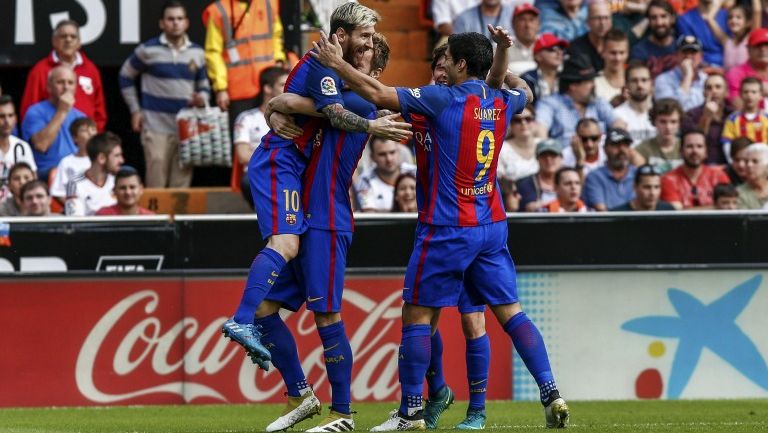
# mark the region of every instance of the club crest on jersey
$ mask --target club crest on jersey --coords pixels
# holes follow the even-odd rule
[[[321,128],[319,129],[318,129],[313,139],[313,148],[316,148],[322,145],[323,129]]]
[[[324,95],[337,95],[338,93],[334,79],[329,76],[325,76],[327,77],[322,78],[320,83],[321,87],[321,93]]]
[[[290,225],[294,225],[297,223],[297,219],[295,214],[289,214],[291,213],[287,214],[286,215],[286,223]]]

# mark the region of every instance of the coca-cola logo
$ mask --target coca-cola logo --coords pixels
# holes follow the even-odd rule
[[[283,386],[274,367],[268,373],[257,369],[238,346],[221,337],[220,329],[227,317],[223,315],[203,323],[195,317],[183,317],[175,323],[160,318],[161,297],[155,290],[142,290],[129,295],[116,303],[100,318],[87,335],[77,356],[75,377],[78,390],[88,400],[98,403],[117,403],[148,396],[163,395],[177,396],[187,402],[202,398],[225,402],[246,400],[256,402],[266,401],[282,394]],[[398,389],[397,362],[401,307],[400,291],[391,291],[384,299],[374,300],[355,290],[346,289],[344,293],[345,313],[362,319],[353,324],[348,322],[346,327],[355,360],[355,371],[352,384],[352,398],[356,400],[381,400],[395,398]],[[312,313],[303,310],[290,320],[298,345],[304,344],[302,366],[306,375],[314,384],[316,390],[328,385],[325,370],[322,345],[307,348],[308,336],[316,334]],[[223,375],[236,368],[236,377]],[[235,381],[237,393],[229,391]],[[120,386],[113,385],[116,380],[120,380]]]

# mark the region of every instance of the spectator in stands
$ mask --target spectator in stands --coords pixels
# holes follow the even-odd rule
[[[498,180],[506,212],[515,212],[519,211],[521,197],[517,189],[516,183],[514,180],[502,178],[498,178]]]
[[[31,105],[22,122],[22,135],[33,147],[33,154],[37,165],[38,178],[47,180],[51,169],[57,166],[63,157],[76,152],[77,148],[69,131],[71,124],[77,119],[86,116],[74,107],[77,78],[69,66],[60,65],[52,68],[48,76],[48,99]]]
[[[562,152],[560,144],[556,140],[550,139],[545,139],[537,144],[536,149],[536,156],[539,166],[539,170],[536,174],[520,179],[517,183],[517,190],[520,195],[520,200],[518,211],[531,212],[538,211],[544,204],[556,199],[555,186],[555,173],[562,167]]]
[[[660,200],[661,192],[661,175],[655,167],[649,164],[645,164],[636,169],[634,183],[634,188],[635,198],[619,206],[609,209],[612,211],[672,211],[676,209],[671,204]]]
[[[556,172],[554,177],[556,198],[543,206],[540,211],[551,213],[563,213],[570,212],[583,213],[588,211],[587,207],[580,198],[582,190],[582,178],[579,172],[575,168],[569,167],[562,167]]]
[[[729,184],[717,184],[714,189],[714,208],[720,210],[737,210],[739,207],[739,194],[736,186]]]
[[[714,201],[713,193],[715,185],[722,183],[730,183],[727,175],[718,167],[709,166],[705,165],[707,148],[706,143],[706,135],[702,129],[692,129],[684,132],[682,138],[681,152],[683,164],[667,173],[662,178],[662,199],[670,203],[677,209],[703,209],[712,208]]]
[[[587,30],[587,9],[583,0],[559,0],[557,7],[553,8],[538,6],[542,13],[541,19],[542,23],[541,31],[544,33],[552,33],[562,39],[570,41],[584,34]]]
[[[578,121],[576,132],[571,141],[571,145],[567,147],[563,150],[563,166],[575,168],[581,175],[583,179],[592,171],[604,165],[606,157],[602,147],[603,135],[598,122],[592,118],[584,118]]]
[[[90,166],[91,162],[87,152],[87,142],[98,132],[95,122],[92,118],[84,117],[76,120],[71,124],[69,130],[77,147],[77,152],[64,157],[58,164],[50,189],[51,196],[63,204],[66,197],[66,186],[71,179],[84,173]]]
[[[632,160],[635,165],[639,166],[647,163],[656,166],[659,172],[663,174],[682,164],[679,135],[680,129],[680,122],[683,112],[682,108],[676,100],[668,98],[655,101],[650,113],[650,118],[657,132],[656,136],[643,142],[634,149]]]
[[[415,172],[415,165],[401,160],[399,149],[402,145],[397,142],[373,136],[369,142],[371,159],[376,163],[369,171],[361,175],[355,186],[356,196],[362,212],[389,212],[392,207],[395,181],[402,173]]]
[[[101,76],[97,67],[80,50],[81,46],[79,24],[72,20],[62,20],[55,26],[52,38],[53,49],[50,55],[38,61],[28,74],[20,109],[22,120],[26,117],[28,109],[35,104],[51,98],[49,83],[51,70],[62,65],[71,70],[76,78],[76,84],[73,88],[73,104],[76,109],[95,120],[99,130],[103,130],[107,121],[107,114]]]
[[[10,170],[8,177],[8,187],[11,193],[5,197],[0,205],[0,216],[17,216],[21,214],[22,210],[22,200],[21,189],[23,185],[32,180],[36,179],[36,175],[33,169],[25,162],[17,162]]]
[[[120,83],[123,97],[131,113],[131,122],[134,132],[140,132],[145,161],[147,185],[154,188],[177,187],[190,187],[193,167],[179,165],[179,142],[176,123],[176,114],[187,105],[205,106],[209,96],[209,87],[205,72],[205,54],[201,46],[190,41],[186,33],[190,23],[185,8],[179,1],[169,1],[162,8],[159,22],[162,32],[159,37],[155,37],[139,45],[124,63],[120,71]],[[141,77],[141,102],[136,87],[137,77]]]
[[[613,109],[607,101],[594,97],[594,79],[597,74],[584,56],[575,56],[568,59],[559,78],[559,93],[542,98],[538,101],[536,118],[538,122],[544,125],[549,132],[549,136],[560,141],[562,149],[570,145],[570,141],[575,132],[576,125],[579,119],[589,117],[597,119],[601,124],[601,129],[606,130],[612,126],[624,126],[623,122],[616,122]]]
[[[90,139],[87,145],[88,154],[92,164],[82,175],[72,178],[67,186],[67,199],[65,203],[65,213],[69,216],[92,216],[102,207],[114,205],[115,201],[113,195],[115,182],[113,178],[123,163],[121,140],[117,135],[110,132],[104,132],[96,135]]]
[[[704,103],[703,88],[708,75],[702,69],[702,47],[700,41],[693,36],[684,34],[679,37],[676,43],[677,48],[678,66],[656,77],[655,82],[655,99],[673,98],[677,100],[686,111]]]
[[[453,20],[453,33],[475,32],[483,34],[490,39],[490,33],[487,27],[489,25],[494,27],[499,26],[507,28],[512,21],[512,15],[513,11],[511,5],[502,4],[501,0],[481,0],[480,4],[469,8],[461,13]]]
[[[703,57],[704,61],[709,65],[719,67],[723,66],[723,47],[707,23],[706,17],[713,13],[713,19],[719,24],[720,28],[727,28],[727,14],[726,10],[721,8],[721,2],[716,0],[699,0],[698,6],[689,10],[680,16],[677,21],[677,30],[679,35],[692,35],[698,40],[704,50]]]
[[[541,26],[540,15],[540,11],[529,3],[523,3],[515,7],[512,20],[513,38],[513,44],[508,50],[508,56],[509,60],[508,70],[515,75],[521,75],[525,72],[536,68],[536,63],[534,60],[534,49]]]
[[[648,66],[643,63],[632,61],[625,71],[625,81],[627,100],[614,110],[615,116],[626,123],[627,129],[632,137],[634,146],[638,145],[643,141],[655,137],[657,132],[650,120],[650,111],[653,104],[653,82]]]
[[[18,162],[24,162],[30,165],[33,171],[37,170],[32,150],[28,143],[13,135],[13,131],[16,130],[17,118],[13,101],[10,95],[0,95],[0,200],[8,195],[9,191],[7,187],[7,183],[10,169]]]
[[[521,75],[533,92],[534,100],[538,102],[540,98],[558,93],[559,73],[563,65],[564,51],[569,45],[566,40],[557,38],[556,36],[550,33],[544,33],[538,37],[534,46],[534,59],[538,67],[526,72]]]
[[[748,61],[748,55],[747,38],[752,29],[756,29],[761,27],[762,10],[762,0],[753,0],[751,12],[744,4],[735,4],[728,9],[727,16],[727,29],[720,26],[716,19],[719,12],[719,8],[711,8],[705,19],[713,34],[723,47],[723,65],[725,70],[729,70]],[[725,33],[726,29],[731,35]]]
[[[233,122],[242,111],[254,107],[259,88],[259,75],[264,68],[286,60],[283,44],[283,27],[281,22],[277,0],[247,1],[219,1],[210,3],[203,13],[203,24],[206,28],[205,47],[205,57],[208,74],[215,92],[217,104],[222,110],[229,110],[230,130],[232,130]],[[145,180],[150,185],[149,179]]]
[[[739,95],[739,91],[741,83],[746,77],[757,77],[763,82],[764,87],[768,87],[768,28],[758,28],[751,32],[748,39],[748,50],[749,58],[747,62],[743,64],[730,69],[726,74],[726,79],[728,83],[729,97],[735,108],[740,109],[741,103]]]
[[[153,212],[139,205],[143,191],[143,183],[137,170],[130,166],[122,165],[114,176],[114,194],[116,198],[116,203],[110,206],[103,207],[96,212],[96,215],[101,216],[145,215],[153,215]]]
[[[725,122],[722,134],[722,144],[724,153],[729,153],[732,140],[739,137],[745,136],[749,138],[754,142],[763,142],[768,141],[768,117],[760,106],[763,99],[763,87],[761,81],[755,77],[747,77],[742,82],[740,88],[740,97],[742,104],[742,109],[731,113]]]
[[[587,23],[588,31],[582,35],[572,40],[568,49],[568,54],[572,56],[578,53],[587,57],[593,68],[597,71],[601,71],[604,66],[604,60],[601,55],[605,42],[605,37],[612,27],[610,4],[601,0],[588,3],[588,8]]]
[[[260,76],[260,89],[256,107],[242,112],[235,121],[233,137],[236,162],[232,170],[240,170],[238,184],[242,192],[243,197],[252,205],[252,198],[250,190],[250,185],[247,175],[248,163],[254,151],[260,144],[262,139],[270,129],[264,116],[269,102],[273,98],[283,93],[283,89],[289,72],[277,65],[263,70]]]
[[[724,76],[718,73],[711,73],[705,82],[704,87],[705,102],[701,105],[686,112],[682,122],[682,129],[686,130],[698,127],[707,132],[707,152],[708,156],[707,163],[712,164],[725,164],[727,155],[722,148],[721,138],[726,118],[734,110],[726,98],[727,94],[727,86]]]
[[[628,35],[628,38],[630,47],[634,46],[647,32],[648,26],[648,22],[646,15],[649,0],[629,0],[631,1],[611,2],[611,9],[614,11],[612,19],[612,28],[617,29]]]
[[[453,24],[454,19],[461,13],[473,6],[479,3],[479,0],[431,0],[432,19],[437,33],[442,37],[437,46],[442,45],[447,37],[454,33]]]
[[[590,173],[586,178],[583,197],[587,206],[598,211],[606,211],[634,199],[633,185],[636,168],[630,162],[630,145],[633,139],[626,130],[619,128],[611,128],[606,135],[604,148],[606,155],[606,164]]]
[[[28,182],[23,185],[20,190],[22,210],[21,215],[25,216],[40,217],[51,216],[51,196],[50,196],[47,183],[39,179],[35,179]]]
[[[726,166],[725,171],[729,178],[732,185],[741,185],[746,177],[746,169],[747,159],[746,148],[754,143],[747,137],[741,137],[734,140],[731,144],[729,158],[731,162]]]
[[[742,209],[765,209],[768,202],[768,145],[764,143],[754,143],[745,148],[746,164],[744,183],[737,187],[739,195],[739,207]]]
[[[625,86],[625,77],[626,65],[629,53],[629,42],[626,34],[617,29],[611,29],[604,37],[601,52],[604,65],[601,73],[595,80],[595,95],[615,106],[619,105],[623,97],[623,93]]]
[[[651,0],[646,12],[649,28],[649,35],[633,46],[630,58],[647,64],[651,72],[651,76],[654,77],[677,66],[677,58],[675,44],[675,23],[676,15],[671,5],[665,0]]]
[[[534,125],[535,121],[534,110],[532,106],[528,106],[520,113],[513,116],[508,129],[508,137],[500,150],[497,169],[498,177],[515,181],[534,174],[540,170],[535,154],[537,139],[534,133]]]
[[[399,175],[396,181],[395,180],[393,201],[391,211],[394,212],[412,212],[414,213],[418,211],[416,197],[416,178],[414,173],[410,172],[406,172]]]

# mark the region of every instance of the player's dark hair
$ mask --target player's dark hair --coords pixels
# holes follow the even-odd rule
[[[448,46],[448,45],[444,43],[434,49],[432,54],[431,69],[434,73],[434,71],[437,65],[437,63],[441,57],[445,56]]]
[[[731,142],[730,153],[731,159],[735,158],[735,155],[745,149],[750,145],[754,143],[749,137],[743,136],[735,139]]]
[[[485,79],[492,64],[493,50],[490,40],[481,34],[474,32],[469,32],[450,35],[448,39],[448,49],[455,65],[462,59],[466,61],[467,67],[467,76],[481,79]]]
[[[160,17],[161,21],[165,16],[165,12],[169,9],[180,8],[184,11],[184,15],[187,16],[187,12],[186,8],[182,2],[177,0],[169,0],[164,3],[160,11]]]
[[[671,98],[664,98],[656,101],[649,112],[649,116],[651,123],[655,122],[656,118],[661,115],[670,115],[676,112],[679,114],[680,120],[682,120],[684,112],[682,107],[679,102],[675,99]]]
[[[726,183],[720,183],[715,186],[713,192],[713,197],[715,202],[721,197],[731,197],[735,198],[739,197],[739,193],[737,189],[734,185]]]
[[[31,171],[34,174],[32,175],[36,174],[34,169],[33,171],[32,167],[27,163],[22,161],[23,162],[18,162],[12,166],[8,174],[8,179],[10,179],[15,173],[17,171],[24,169]]]
[[[95,161],[99,154],[109,155],[115,147],[120,146],[122,142],[119,136],[111,132],[107,131],[95,135],[89,140],[86,146],[87,153],[91,162]]]
[[[92,127],[96,128],[97,126],[96,122],[92,118],[88,117],[77,118],[69,127],[69,132],[73,139],[77,133],[80,127],[84,126]]]
[[[390,55],[390,48],[386,37],[380,33],[375,33],[373,36],[373,56],[371,62],[371,70],[381,69],[383,71],[386,67],[388,63]]]
[[[576,173],[579,178],[581,179],[581,175],[577,169],[573,167],[562,167],[556,171],[554,178],[555,185],[559,185],[561,180],[564,173],[571,172]]]

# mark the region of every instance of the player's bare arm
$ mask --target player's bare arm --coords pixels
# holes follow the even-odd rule
[[[496,43],[496,49],[494,55],[492,64],[485,82],[492,88],[500,88],[504,81],[507,70],[508,62],[508,50],[513,44],[512,38],[506,30],[500,26],[495,27],[488,25],[488,29],[491,35],[491,39]]]
[[[368,75],[364,74],[343,59],[342,55],[343,51],[335,34],[329,39],[322,32],[320,41],[313,43],[315,50],[310,54],[324,65],[336,71],[348,86],[362,97],[380,107],[396,111],[400,111],[399,99],[395,88],[386,86]]]
[[[394,121],[398,114],[386,116],[373,120],[367,120],[345,109],[339,104],[330,104],[322,109],[323,112],[335,128],[353,132],[367,132],[374,135],[391,140],[400,141],[406,140],[410,138],[412,134],[410,130],[411,126],[409,123]]]
[[[284,93],[271,99],[268,104],[267,112],[278,112],[286,114],[302,114],[315,117],[323,117],[323,114],[317,111],[315,107],[314,101],[310,98],[291,93]]]
[[[528,85],[525,80],[514,74],[507,72],[504,79],[505,84],[511,89],[515,89],[523,91],[525,94],[527,99],[527,103],[530,104],[534,102],[533,93]]]

